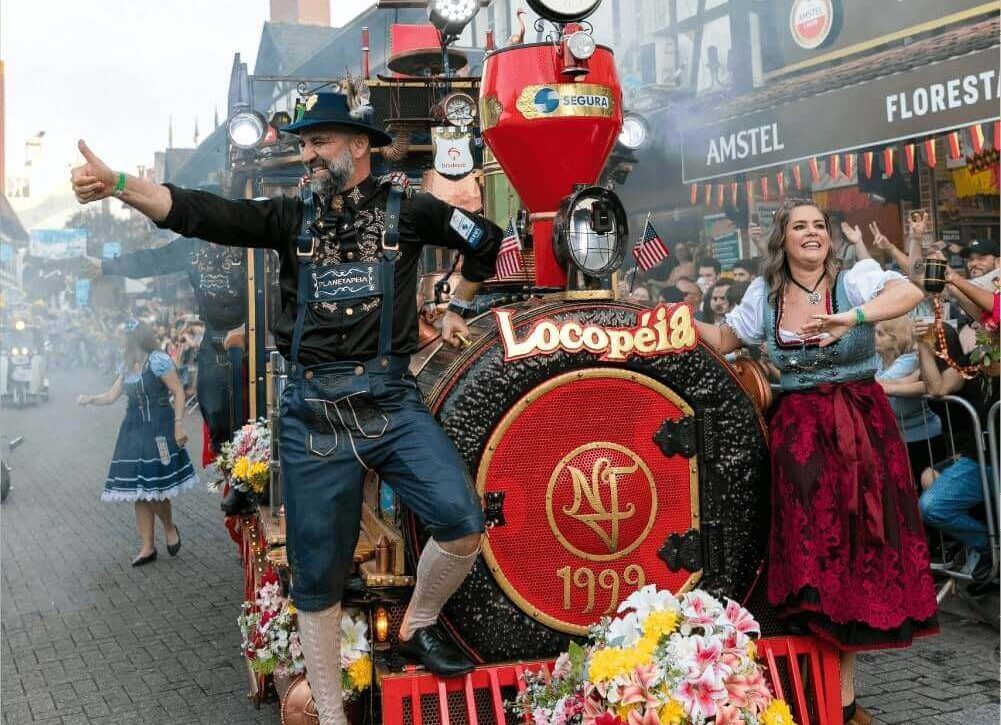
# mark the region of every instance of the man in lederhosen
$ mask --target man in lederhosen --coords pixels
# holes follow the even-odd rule
[[[236,427],[242,423],[242,385],[239,372],[242,358],[241,345],[225,349],[224,344],[228,334],[231,341],[238,337],[246,318],[246,268],[243,250],[214,244],[198,239],[178,237],[166,245],[102,260],[87,258],[85,272],[91,278],[99,275],[143,278],[183,272],[187,274],[196,298],[198,314],[206,327],[198,352],[197,392],[200,411],[207,427],[213,453],[218,453],[222,444],[230,440]]]
[[[443,340],[455,345],[469,332],[463,318],[481,281],[492,275],[503,231],[485,218],[370,176],[370,149],[392,140],[340,94],[322,93],[310,97],[292,125],[283,130],[299,135],[309,183],[298,199],[226,200],[212,194],[159,185],[111,170],[80,141],[86,164],[72,171],[73,189],[81,204],[115,195],[162,227],[220,244],[271,248],[279,251],[282,312],[273,326],[277,344],[289,362],[289,384],[281,401],[280,438],[293,599],[297,607],[309,681],[324,725],[342,722],[339,652],[340,601],[358,534],[365,470],[375,470],[423,521],[432,535],[419,559],[415,590],[401,627],[401,654],[442,675],[468,672],[473,664],[447,640],[435,624],[443,604],[459,586],[477,558],[484,522],[482,509],[460,455],[427,409],[407,366],[417,341],[416,289],[419,251],[425,242],[459,250],[464,256],[462,275],[443,323]]]

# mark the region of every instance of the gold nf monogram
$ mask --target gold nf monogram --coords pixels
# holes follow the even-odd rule
[[[630,518],[635,514],[636,508],[634,502],[629,502],[625,509],[619,509],[619,489],[618,476],[635,473],[638,469],[638,464],[627,466],[613,466],[609,458],[600,458],[594,461],[590,481],[582,471],[572,465],[565,466],[572,476],[573,481],[574,499],[571,506],[562,508],[564,513],[586,525],[597,534],[608,547],[609,553],[613,553],[618,549],[619,529],[619,522]],[[608,488],[610,501],[607,510],[602,495],[602,485]],[[581,505],[585,499],[590,507],[592,513],[580,513]],[[609,531],[604,528],[604,522],[610,523]]]
[[[648,466],[638,455],[626,447],[611,442],[594,442],[578,447],[563,458],[551,474],[546,497],[546,513],[553,534],[566,549],[577,556],[590,561],[608,561],[620,558],[631,552],[645,540],[656,518],[658,500],[653,476]],[[569,472],[573,497],[571,503],[557,507],[565,523],[567,518],[582,524],[597,535],[607,549],[608,554],[589,551],[586,542],[580,541],[580,528],[576,532],[562,530],[558,522],[553,500],[558,488],[566,485],[565,471]],[[632,541],[624,542],[620,536],[620,524],[643,512],[648,507],[649,512],[647,522],[642,532]],[[576,459],[584,453],[599,454],[587,473]],[[629,462],[622,462],[623,455]],[[649,503],[643,500],[649,495]]]

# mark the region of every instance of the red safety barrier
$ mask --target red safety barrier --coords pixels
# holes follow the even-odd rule
[[[553,661],[532,661],[479,667],[471,673],[462,677],[442,679],[424,671],[410,668],[404,673],[385,676],[382,681],[382,721],[387,725],[502,725],[518,722],[516,716],[504,710],[504,702],[512,700],[525,686],[520,676],[526,670],[538,671],[542,666],[551,671]],[[775,694],[788,702],[798,725],[841,725],[839,658],[837,650],[816,638],[799,636],[766,638],[758,641],[758,655],[765,661]]]

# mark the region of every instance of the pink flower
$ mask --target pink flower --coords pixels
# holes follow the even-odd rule
[[[554,664],[552,675],[553,679],[562,679],[566,677],[570,674],[571,668],[570,658],[568,653],[564,652],[559,655]]]
[[[717,710],[717,701],[726,699],[727,692],[714,668],[710,667],[695,678],[689,678],[683,681],[678,690],[678,698],[689,714],[694,719],[706,719],[715,715]]]
[[[682,615],[684,619],[681,632],[685,634],[695,627],[701,628],[706,634],[711,633],[716,622],[717,617],[722,614],[722,609],[717,601],[705,592],[698,590],[694,590],[685,595],[682,601]]]
[[[730,677],[725,683],[729,704],[739,708],[749,708],[753,714],[757,714],[764,710],[771,698],[766,681],[760,671],[756,671],[751,674],[734,676]]]
[[[727,604],[723,617],[720,623],[724,625],[729,625],[733,627],[739,636],[735,637],[735,645],[739,647],[747,644],[748,639],[753,635],[760,635],[760,627],[758,623],[750,613],[736,602],[731,599]]]
[[[593,720],[594,725],[627,725],[624,721],[611,711],[606,711]]]
[[[628,725],[663,725],[655,709],[651,708],[641,715],[637,710],[630,710],[628,717]]]
[[[535,725],[550,725],[549,711],[543,708],[538,708],[533,713],[533,717]]]
[[[721,705],[717,711],[716,718],[713,725],[746,725],[746,722],[742,716],[738,708],[731,705]]]

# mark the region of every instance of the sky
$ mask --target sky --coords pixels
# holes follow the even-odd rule
[[[138,165],[152,166],[154,152],[167,147],[169,122],[172,116],[174,146],[192,146],[196,119],[202,140],[212,131],[214,111],[225,121],[228,84],[234,53],[239,52],[252,73],[259,37],[269,12],[269,0],[0,0],[0,59],[5,63],[5,149],[8,175],[24,162],[24,140],[44,130],[45,166],[52,174],[68,177],[68,167],[81,161],[76,152],[76,138],[85,138],[90,148],[112,167],[134,172]],[[375,0],[331,0],[331,23],[336,26],[349,20]]]

